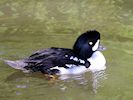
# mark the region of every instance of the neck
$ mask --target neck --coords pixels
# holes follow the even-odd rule
[[[90,48],[88,48],[84,46],[85,47],[79,48],[73,48],[74,53],[80,57],[82,59],[87,59],[91,57],[93,53],[92,49],[91,51]]]

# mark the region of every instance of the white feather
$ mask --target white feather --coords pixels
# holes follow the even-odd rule
[[[92,72],[104,70],[106,69],[105,63],[106,65],[106,61],[103,55],[100,51],[97,51],[93,53],[92,57],[91,57],[88,59],[87,59],[91,64],[89,68],[87,68],[84,66],[78,66],[70,64],[70,65],[68,64],[66,65],[70,67],[66,69],[67,68],[62,67],[58,67],[58,70],[60,70],[60,75],[69,74],[80,74],[88,71],[92,71]]]
[[[92,57],[91,57],[88,59],[87,59],[91,64],[89,68],[89,70],[94,71],[92,72],[96,71],[99,71],[107,69],[106,68],[105,63],[106,65],[106,61],[105,58],[101,52],[99,51],[97,51],[93,53]]]
[[[78,58],[76,57],[73,58],[74,61],[78,61]]]
[[[80,59],[79,58],[80,63],[86,64],[85,63],[85,61]]]
[[[97,50],[99,46],[99,42],[100,42],[98,39],[97,41],[93,47],[92,48],[93,51],[96,51]]]

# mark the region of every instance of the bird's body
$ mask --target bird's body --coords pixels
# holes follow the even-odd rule
[[[5,60],[6,63],[12,67],[16,69],[19,69],[25,71],[30,71],[35,72],[39,71],[45,74],[51,74],[49,75],[57,74],[55,75],[70,74],[79,74],[90,70],[92,71],[103,70],[106,68],[105,65],[106,61],[104,57],[100,51],[98,51],[98,49],[100,42],[100,36],[99,32],[95,31],[89,31],[79,36],[79,37],[75,43],[73,49],[61,48],[52,47],[52,48],[41,50],[34,53],[30,56],[29,57],[22,60],[14,61]]]

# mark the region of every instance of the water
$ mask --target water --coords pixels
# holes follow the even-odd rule
[[[64,80],[48,81],[42,74],[38,73],[29,74],[25,74],[19,71],[13,69],[3,63],[3,61],[0,61],[0,99],[3,100],[132,100],[133,98],[133,78],[132,80],[133,75],[132,71],[133,67],[132,59],[133,55],[133,0],[69,0],[56,0],[52,1],[48,0],[23,0],[19,1],[15,0],[1,0],[0,3],[0,58],[9,59],[14,60],[23,58],[29,56],[33,52],[40,49],[47,48],[52,46],[61,47],[71,48],[75,40],[81,33],[91,29],[95,29],[101,32],[102,38],[102,43],[106,46],[107,50],[102,53],[106,56],[107,64],[107,68],[105,72],[93,73],[89,72],[79,76],[73,76],[72,75],[70,79]]]

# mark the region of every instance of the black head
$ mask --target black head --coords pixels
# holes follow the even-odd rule
[[[91,56],[93,53],[94,52],[97,50],[100,43],[100,33],[99,32],[95,30],[90,30],[92,31],[88,31],[80,35],[77,39],[73,47],[74,52],[78,55],[83,59],[87,59],[87,58],[91,57]]]

